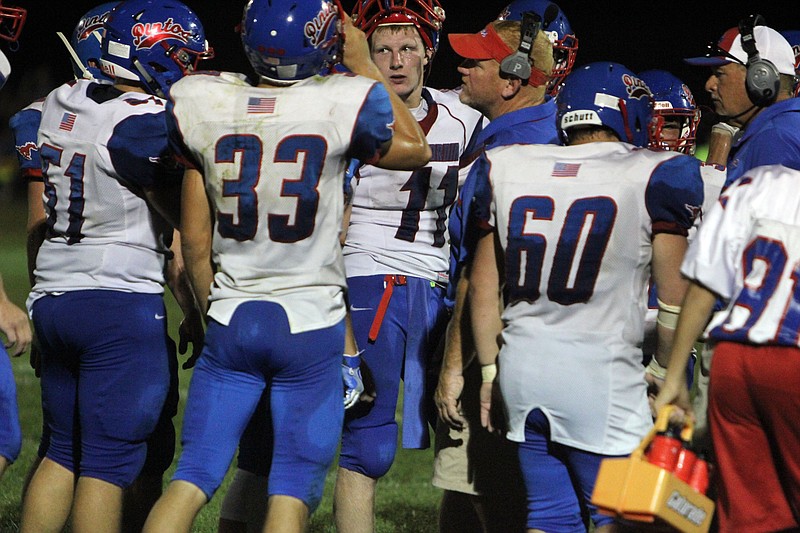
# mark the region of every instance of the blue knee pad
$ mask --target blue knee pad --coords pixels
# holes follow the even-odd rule
[[[398,430],[397,424],[393,420],[385,425],[373,427],[362,427],[355,423],[345,423],[342,435],[342,442],[339,461],[339,466],[374,479],[382,478],[389,470],[394,460],[397,446]]]
[[[19,421],[15,382],[9,358],[1,342],[0,344],[0,455],[7,459],[9,463],[13,463],[17,458],[21,449],[22,435]]]

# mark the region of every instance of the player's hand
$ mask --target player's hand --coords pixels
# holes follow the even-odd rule
[[[17,357],[29,349],[33,336],[27,314],[9,300],[4,298],[0,300],[0,330],[7,336],[7,341],[4,345],[12,356]]]
[[[363,31],[358,28],[354,25],[352,20],[347,14],[343,13],[342,18],[343,31],[345,39],[343,49],[342,64],[351,71],[357,74],[365,74],[364,69],[374,67],[371,56],[366,36]]]
[[[666,380],[651,405],[651,413],[655,418],[659,410],[667,404],[674,404],[678,409],[678,415],[680,419],[683,416],[693,416],[693,412],[691,404],[689,392],[684,379]]]
[[[464,378],[461,372],[443,370],[440,375],[437,387],[434,396],[434,401],[441,419],[450,427],[454,429],[462,430],[466,421],[460,410],[460,403],[459,399],[462,393],[464,385]]]
[[[359,355],[350,355],[344,354],[342,361],[342,373],[344,389],[344,405],[345,409],[349,409],[357,404],[361,395],[365,389],[360,367],[361,359]]]
[[[181,355],[186,354],[190,343],[192,346],[191,354],[187,360],[183,363],[182,368],[187,369],[194,367],[198,357],[201,353],[205,334],[202,317],[199,313],[192,313],[184,317],[179,327],[179,343],[178,350]]]
[[[647,385],[647,389],[648,403],[651,411],[655,412],[655,406],[654,402],[661,389],[662,389],[664,384],[664,380],[657,377],[649,373],[645,373],[645,381]]]

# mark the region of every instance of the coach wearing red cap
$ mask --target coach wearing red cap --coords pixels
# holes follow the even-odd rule
[[[752,16],[725,32],[716,45],[710,45],[706,56],[685,59],[688,64],[712,67],[712,72],[705,86],[722,121],[740,130],[736,136],[728,158],[726,187],[751,168],[769,164],[782,164],[791,168],[800,169],[800,100],[792,97],[795,78],[794,55],[791,45],[780,33],[764,25],[760,16]]]
[[[434,399],[441,419],[437,431],[433,485],[445,490],[440,511],[440,533],[450,533],[477,530],[492,532],[522,531],[525,527],[526,509],[524,487],[515,445],[500,435],[488,433],[481,425],[478,395],[482,378],[480,364],[474,358],[468,314],[463,311],[468,280],[465,273],[477,238],[477,228],[471,227],[469,212],[476,181],[474,172],[470,172],[461,188],[448,222],[451,256],[448,298],[456,302],[448,331],[444,359]],[[521,43],[523,31],[520,21],[494,21],[477,34],[452,34],[448,36],[452,47],[464,60],[457,70],[462,76],[459,98],[462,102],[482,112],[490,121],[477,137],[478,150],[511,144],[558,144],[555,101],[546,93],[554,63],[553,46],[544,32],[529,32],[530,42]],[[512,59],[501,67],[507,57]]]

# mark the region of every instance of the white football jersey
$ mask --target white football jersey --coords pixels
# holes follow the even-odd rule
[[[149,208],[143,197],[142,189],[162,177],[176,179],[180,174],[170,169],[161,170],[160,159],[167,149],[167,143],[164,100],[145,94],[121,92],[111,86],[81,80],[63,85],[49,94],[43,106],[37,144],[42,161],[45,189],[43,200],[47,216],[47,234],[38,254],[35,272],[36,280],[29,302],[46,293],[90,289],[107,289],[143,293],[163,293],[165,256],[168,251],[164,243],[167,234],[171,240],[171,229],[161,217]]]
[[[768,344],[800,347],[800,290],[797,285],[798,267],[800,263],[800,197],[797,193],[800,172],[777,165],[754,168],[730,185],[706,218],[684,259],[681,270],[684,275],[696,281],[722,297],[727,303],[727,307],[714,315],[705,333],[712,341],[728,341],[752,344]]]
[[[632,451],[652,424],[643,376],[641,344],[645,303],[641,296],[649,277],[653,235],[662,232],[687,235],[702,202],[703,194],[698,160],[681,154],[636,149],[625,143],[602,142],[573,146],[515,145],[493,149],[476,162],[478,175],[486,176],[476,192],[475,215],[498,232],[505,256],[505,300],[503,342],[499,357],[500,385],[509,414],[511,440],[523,442],[526,415],[537,406],[549,416],[552,440],[581,449],[602,454],[625,454]]]
[[[423,90],[423,101],[415,116],[425,132],[433,154],[429,164],[415,171],[391,171],[367,165],[360,168],[354,181],[354,197],[344,252],[348,277],[382,274],[402,274],[446,283],[449,266],[449,237],[447,231],[447,215],[468,170],[461,165],[461,160],[482,117],[480,113],[460,102],[457,92],[427,89]]]
[[[285,310],[293,333],[329,327],[340,321],[345,313],[343,296],[346,285],[339,237],[344,205],[344,175],[349,156],[373,159],[381,143],[391,138],[391,107],[383,85],[359,76],[337,74],[310,78],[285,89],[254,87],[238,75],[228,73],[198,74],[184,78],[171,88],[170,119],[186,154],[204,175],[206,188],[215,212],[212,259],[218,267],[211,290],[209,316],[226,325],[239,304],[253,299],[278,302]]]

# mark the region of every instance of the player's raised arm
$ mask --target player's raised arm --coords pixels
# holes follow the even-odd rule
[[[379,81],[383,84],[389,95],[394,116],[394,134],[392,140],[386,143],[382,149],[380,158],[374,165],[383,168],[397,170],[412,170],[426,165],[430,159],[431,152],[424,133],[415,119],[401,99],[388,84],[378,68],[371,59],[368,43],[364,32],[354,26],[349,16],[343,15],[345,42],[343,57],[343,64],[354,73]]]

